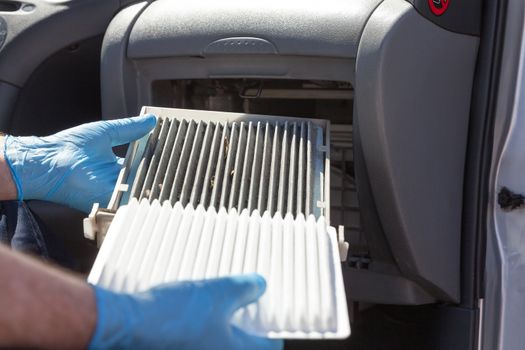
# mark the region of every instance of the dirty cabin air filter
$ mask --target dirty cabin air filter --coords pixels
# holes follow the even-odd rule
[[[149,136],[133,144],[127,156],[129,174],[127,182],[129,191],[124,194],[120,204],[126,204],[131,198],[164,201],[169,200],[172,205],[179,201],[183,205],[191,204],[195,207],[200,204],[206,208],[247,209],[250,213],[256,209],[260,212],[269,211],[272,215],[278,212],[284,215],[288,213],[329,217],[327,202],[328,165],[329,123],[324,120],[274,117],[270,116],[147,107],[143,107],[142,114],[152,113],[158,117],[157,127]]]

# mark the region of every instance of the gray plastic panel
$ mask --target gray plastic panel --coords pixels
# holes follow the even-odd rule
[[[138,113],[138,108],[128,107],[135,106],[136,100],[136,92],[134,88],[134,83],[135,73],[131,65],[126,56],[127,40],[133,24],[147,4],[145,1],[130,6],[119,12],[113,19],[107,28],[102,47],[101,54],[101,90],[102,110],[103,118],[109,119],[127,116],[131,114]]]
[[[158,0],[149,5],[137,21],[131,32],[128,53],[131,58],[169,57],[176,56],[204,56],[222,54],[233,54],[268,53],[272,54],[355,58],[360,35],[368,17],[381,0],[355,0],[295,1],[269,0],[261,2],[242,2],[230,0],[220,1],[185,1]]]
[[[288,10],[273,0],[273,4],[257,4],[257,11],[249,11],[250,4],[241,4],[237,10],[225,3],[202,2],[198,5],[159,0],[150,4],[143,2],[127,7],[114,17],[106,32],[102,49],[101,76],[102,108],[103,118],[109,119],[139,113],[141,105],[152,105],[151,90],[152,82],[156,80],[189,79],[239,78],[328,80],[353,82],[355,58],[359,37],[367,18],[380,1],[341,1],[331,0],[335,7],[316,13],[318,4],[306,11],[304,2],[287,4]],[[295,24],[304,30],[306,24],[300,24],[295,15],[286,19],[288,29],[284,30],[281,21],[292,12],[306,16],[305,20],[309,27],[305,33],[293,28],[292,18],[296,18]],[[196,25],[206,16],[210,16],[206,26],[183,26],[180,17],[183,13],[185,21],[194,21]],[[265,9],[268,18],[253,22],[248,21],[254,16],[260,16],[258,8]],[[271,33],[280,33],[277,41],[273,40]],[[263,38],[256,38],[262,33],[266,33]],[[333,18],[338,18],[336,22],[328,22]],[[204,51],[207,58],[201,58]],[[257,26],[261,31],[254,31]],[[229,49],[232,43],[235,48]]]
[[[483,0],[472,0],[450,1],[450,4],[445,12],[441,15],[434,15],[430,9],[428,0],[408,0],[422,15],[430,20],[448,30],[464,34],[476,35],[479,36],[481,31],[481,16],[483,5]]]
[[[10,84],[4,82],[0,82],[0,130],[7,131],[11,122],[12,115],[19,92],[18,88]]]
[[[1,28],[6,32],[5,41],[0,52],[0,79],[16,86],[22,86],[33,71],[42,61],[52,54],[61,49],[76,42],[102,34],[113,16],[119,8],[119,0],[48,1],[44,0],[31,0],[32,7],[23,7],[17,11],[0,13],[8,28]]]
[[[402,276],[393,274],[367,270],[368,269],[342,268],[348,298],[355,301],[383,304],[412,305],[417,305],[433,303],[437,301],[431,296],[420,286],[416,283]]]
[[[393,255],[402,273],[415,281],[438,299],[452,301],[459,301],[461,219],[464,166],[471,90],[478,44],[478,38],[448,32],[420,16],[408,2],[401,0],[386,0],[373,13],[363,33],[356,63],[356,110],[359,123],[364,156],[378,213]]]

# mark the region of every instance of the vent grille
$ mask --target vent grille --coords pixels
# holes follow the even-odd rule
[[[168,199],[173,206],[178,201],[185,205],[232,209],[264,212],[268,211],[273,215],[279,211],[283,216],[287,213],[319,216],[325,214],[325,168],[328,150],[325,146],[326,133],[323,126],[310,120],[243,115],[231,113],[177,110],[176,116],[160,116],[158,124],[149,139],[131,186],[131,197],[151,201],[158,199],[161,203]]]
[[[358,199],[357,188],[355,181],[353,149],[352,125],[345,125],[337,124],[331,126],[331,151],[330,155],[331,173],[330,186],[331,194],[330,198],[331,212],[331,224],[334,226],[343,225],[345,232],[345,239],[350,245],[350,254],[360,256],[368,256],[368,251],[366,239],[361,225],[360,210]]]
[[[119,208],[87,281],[116,291],[133,292],[146,289],[161,283],[188,280],[198,280],[238,274],[258,272],[267,279],[267,291],[259,301],[236,313],[233,322],[246,331],[263,336],[282,338],[343,338],[349,335],[348,317],[340,264],[337,252],[335,230],[327,227],[324,217],[317,219],[312,215],[306,217],[300,213],[295,219],[290,213],[283,217],[279,214],[272,215],[267,211],[261,216],[256,209],[250,216],[246,208],[240,214],[235,208],[227,211],[224,207],[217,211],[211,207],[207,210],[201,205],[194,208],[190,203],[184,207],[178,201],[173,207],[168,201],[164,202],[132,199],[129,204]]]

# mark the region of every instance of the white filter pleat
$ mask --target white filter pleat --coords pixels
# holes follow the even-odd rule
[[[173,209],[167,200],[163,204],[156,223],[151,232],[147,232],[147,227],[144,231],[144,236],[149,238],[148,243],[144,246],[142,246],[143,254],[143,258],[137,262],[140,264],[134,286],[133,291],[142,290],[146,289],[150,280],[151,275],[163,241],[168,233],[167,227],[171,216],[176,214],[178,212]]]
[[[258,259],[259,255],[259,247],[260,239],[259,241],[261,226],[261,218],[258,211],[256,209],[249,218],[249,224],[246,241],[246,247],[243,270],[244,274],[257,272]],[[251,304],[246,308],[245,313],[242,314],[242,324],[251,319],[254,320],[257,316],[257,304]]]
[[[272,242],[273,238],[272,231],[272,219],[269,212],[265,211],[263,214],[260,226],[259,243],[259,247],[257,261],[257,273],[263,276],[268,281],[272,275],[271,274]],[[258,300],[257,305],[258,312],[257,319],[257,324],[264,325],[270,325],[270,308],[272,300],[270,296],[272,292],[271,287],[273,285],[267,285],[267,289],[264,295]]]
[[[281,324],[283,329],[290,331],[295,331],[297,326],[292,323],[291,317],[294,315],[294,299],[295,295],[294,274],[294,221],[292,213],[288,213],[284,218],[283,237],[282,261],[283,277],[283,289],[286,293],[283,293],[283,304],[280,310],[280,317],[279,324]]]
[[[248,273],[256,272],[257,268],[259,245],[259,234],[261,227],[261,217],[258,211],[256,209],[249,217],[249,225],[248,229],[246,233],[246,245],[243,272]]]
[[[173,247],[169,262],[166,266],[165,264],[166,270],[164,274],[163,282],[168,282],[172,281],[177,280],[178,275],[181,265],[183,257],[184,250],[185,250],[192,225],[194,222],[194,210],[192,206],[187,206],[184,211],[184,214],[182,218],[181,223],[178,229],[177,236],[173,244]]]
[[[349,334],[347,309],[339,262],[334,252],[337,246],[335,230],[328,230],[323,216],[316,220],[313,214],[306,217],[289,212],[283,218],[279,211],[272,216],[268,210],[261,215],[256,209],[252,213],[246,208],[240,214],[233,208],[228,211],[224,208],[218,211],[199,205],[195,208],[190,203],[184,207],[178,202],[172,207],[168,200],[162,204],[157,200],[152,201],[132,199],[128,205],[120,207],[87,281],[120,292],[133,292],[143,290],[160,284],[180,281],[197,280],[257,272],[267,280],[267,291],[258,301],[238,310],[232,318],[232,323],[249,333],[276,338],[342,338]]]
[[[280,316],[283,305],[278,305],[273,300],[281,299],[282,301],[284,288],[283,277],[283,272],[284,268],[283,261],[283,220],[279,212],[273,218],[271,224],[272,230],[270,236],[272,237],[271,246],[270,272],[268,276],[272,281],[272,284],[268,286],[268,294],[269,298],[265,307],[269,309],[268,312],[270,316],[269,325],[272,330],[281,329],[285,330],[285,325]]]
[[[299,214],[297,218],[293,223],[294,227],[294,267],[293,274],[295,290],[293,303],[294,301],[293,323],[297,330],[301,330],[308,329],[307,321],[309,314],[307,298],[307,283],[306,285],[307,275],[306,270],[307,264],[305,263],[307,259],[306,252],[306,239],[305,222],[303,214]]]
[[[231,209],[228,214],[228,217],[223,243],[219,266],[218,276],[225,276],[230,275],[230,271],[231,267],[237,231],[238,219],[238,215],[236,209]]]
[[[243,268],[245,264],[246,246],[248,238],[248,234],[249,222],[250,217],[247,209],[244,209],[241,214],[238,221],[237,230],[236,236],[234,242],[234,246],[232,258],[232,262],[230,270],[230,275],[238,275],[243,273]]]
[[[224,241],[228,216],[225,208],[221,208],[218,213],[216,224],[214,229],[213,234],[209,258],[206,270],[205,277],[208,279],[217,277],[219,272],[219,267]]]
[[[198,248],[202,237],[201,234],[202,234],[205,222],[205,212],[204,206],[200,205],[196,209],[191,228],[191,230],[188,235],[186,245],[182,252],[183,259],[182,257],[181,267],[176,279],[179,280],[186,280],[191,279],[193,271],[196,256],[198,252]]]
[[[130,222],[126,220],[128,212],[133,210],[133,203],[137,203],[137,199],[132,199],[129,205],[120,208],[119,213],[114,219],[109,229],[103,244],[97,256],[97,258],[90,272],[90,277],[98,283],[105,286],[109,286],[110,280],[114,273],[115,266],[111,257],[118,254],[120,251],[121,242],[126,238],[120,232],[129,230]]]
[[[317,234],[315,218],[311,215],[309,215],[306,224],[306,267],[308,279],[306,282],[307,288],[308,318],[309,321],[307,329],[312,330],[321,328],[321,311],[320,306],[321,302],[319,272],[319,254],[317,248],[318,245],[317,240]]]
[[[239,275],[243,274],[244,267],[246,263],[245,260],[247,248],[248,235],[249,223],[250,219],[247,208],[241,212],[238,221],[237,230],[233,252],[232,261],[229,275]],[[245,312],[244,308],[235,313],[234,318],[233,318],[236,322],[240,322]]]
[[[213,231],[215,227],[217,218],[217,214],[213,208],[209,208],[206,213],[206,217],[204,222],[202,235],[196,257],[193,271],[192,275],[192,279],[195,280],[204,279],[206,276],[206,268],[209,260],[210,254],[210,250],[212,245]]]
[[[329,244],[327,235],[318,235],[318,245],[319,267],[319,271],[320,281],[319,285],[321,290],[321,314],[322,312],[321,328],[329,330],[335,330],[335,320],[332,312],[333,308],[331,295],[333,292],[333,285],[330,277],[331,275],[330,265],[331,259],[329,255]],[[317,230],[327,229],[324,221],[324,217],[321,217],[317,223]]]
[[[183,217],[183,209],[181,203],[176,203],[167,226],[166,232],[161,242],[157,257],[153,266],[148,285],[157,285],[163,282],[166,268],[167,268],[170,258],[173,254],[174,247],[174,243],[177,237],[178,229]]]
[[[125,277],[125,270],[130,258],[139,233],[145,221],[148,211],[150,205],[146,199],[142,199],[140,203],[135,216],[132,221],[131,225],[127,231],[123,231],[123,241],[119,253],[120,253],[115,262],[115,273],[112,277],[111,281],[109,284],[113,289],[122,290]]]
[[[134,241],[134,245],[130,244],[130,252],[129,257],[126,257],[128,262],[126,267],[124,266],[124,283],[121,289],[127,292],[131,292],[134,291],[134,286],[136,285],[137,275],[136,271],[139,271],[139,268],[144,256],[146,246],[150,240],[151,231],[150,228],[154,226],[160,213],[161,206],[158,200],[154,200],[148,210],[145,221],[140,230],[137,231]]]

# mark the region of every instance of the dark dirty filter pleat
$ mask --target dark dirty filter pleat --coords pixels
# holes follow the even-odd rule
[[[149,140],[132,187],[132,197],[151,201],[158,199],[161,203],[167,200],[173,205],[177,202],[187,205],[221,208],[264,212],[268,210],[271,214],[280,213],[283,217],[287,213],[308,215],[312,213],[318,199],[312,191],[320,187],[321,175],[314,165],[320,159],[318,127],[307,121],[252,120],[248,121],[223,122],[199,121],[181,118],[162,118]]]

